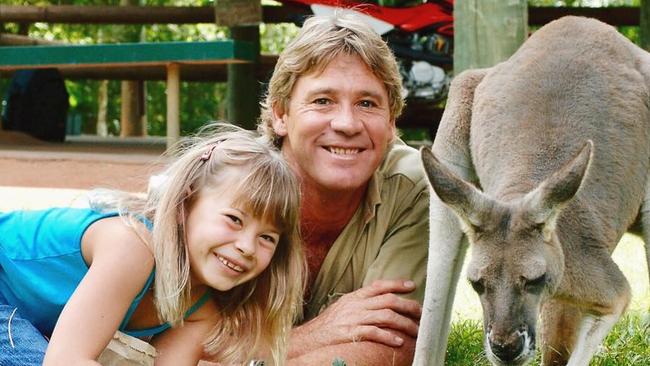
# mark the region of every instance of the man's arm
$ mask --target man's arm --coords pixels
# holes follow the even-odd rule
[[[350,365],[356,363],[365,365],[385,364],[386,359],[396,359],[395,365],[410,364],[413,354],[421,308],[418,302],[395,295],[395,293],[408,293],[415,289],[413,282],[398,280],[378,280],[369,285],[343,296],[312,320],[292,330],[288,357],[290,365],[329,365],[337,357],[345,360]]]
[[[287,366],[313,365],[320,365],[327,366],[332,365],[333,361],[337,359],[344,360],[347,366],[362,366],[411,365],[415,347],[415,338],[394,331],[393,333],[404,339],[404,343],[398,347],[393,347],[378,343],[366,341],[354,342],[325,347],[319,349],[288,360]]]

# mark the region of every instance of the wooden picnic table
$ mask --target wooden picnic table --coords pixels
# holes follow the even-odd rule
[[[166,73],[167,113],[167,145],[170,146],[180,138],[179,97],[181,73],[180,68],[194,66],[207,67],[220,64],[252,62],[257,56],[251,43],[229,40],[222,41],[130,43],[81,45],[48,45],[0,47],[0,72],[11,72],[22,69],[55,68],[62,70],[92,68],[119,69],[142,68],[164,68]]]

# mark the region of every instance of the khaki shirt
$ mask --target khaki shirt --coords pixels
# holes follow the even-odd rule
[[[429,235],[428,231],[429,187],[421,164],[419,152],[400,141],[396,141],[384,160],[369,182],[367,193],[359,208],[329,251],[321,267],[314,284],[311,299],[307,299],[304,316],[306,321],[316,316],[330,304],[344,294],[351,292],[371,283],[377,279],[409,279],[415,282],[417,290],[404,296],[423,302]]]

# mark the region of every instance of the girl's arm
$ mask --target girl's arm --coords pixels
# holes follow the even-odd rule
[[[172,366],[197,365],[199,361],[203,356],[204,344],[210,332],[218,322],[217,309],[215,303],[208,300],[205,304],[187,318],[186,318],[182,327],[172,328],[157,336],[153,339],[152,343],[156,349],[157,354],[155,364],[157,366],[171,365]]]
[[[152,254],[133,230],[125,225],[119,217],[100,220],[90,226],[84,235],[82,242],[82,251],[84,258],[89,265],[89,270],[65,306],[57,322],[45,356],[44,365],[68,365],[97,364],[95,360],[104,349],[118,328],[135,296],[140,292],[152,270],[154,262]]]

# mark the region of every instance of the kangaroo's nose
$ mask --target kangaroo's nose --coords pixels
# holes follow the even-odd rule
[[[524,336],[520,334],[516,334],[503,341],[493,341],[491,338],[489,341],[490,348],[493,354],[501,360],[505,362],[510,362],[517,358],[523,351],[524,346],[525,342]]]

